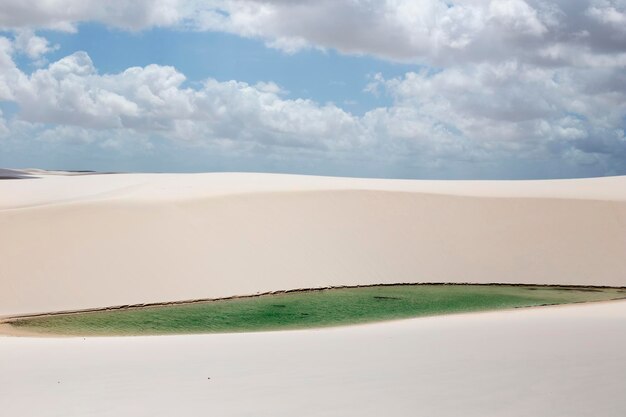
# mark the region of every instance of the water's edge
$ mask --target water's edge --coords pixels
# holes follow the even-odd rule
[[[0,324],[8,324],[23,319],[49,317],[78,314],[128,310],[157,307],[187,305],[217,301],[256,298],[260,297],[293,293],[315,292],[339,289],[349,289],[404,286],[462,286],[485,287],[532,287],[558,289],[601,289],[626,290],[626,286],[584,285],[560,285],[516,283],[490,283],[450,282],[438,282],[402,283],[395,283],[352,285],[317,287],[269,291],[246,295],[237,295],[213,298],[203,298],[183,300],[119,305],[113,306],[58,311],[5,316],[0,318]],[[583,303],[594,301],[583,301]],[[574,304],[575,302],[565,303]],[[623,298],[615,298],[618,300]]]

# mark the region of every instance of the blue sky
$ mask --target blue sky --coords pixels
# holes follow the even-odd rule
[[[101,24],[88,23],[80,25],[77,34],[49,31],[41,32],[51,43],[59,45],[59,49],[50,53],[47,57],[52,62],[77,51],[86,51],[100,72],[115,73],[132,66],[143,66],[154,64],[174,66],[187,77],[187,83],[200,82],[207,78],[214,78],[220,81],[235,80],[250,83],[273,81],[288,91],[287,97],[311,99],[321,103],[332,102],[354,113],[361,114],[375,107],[389,105],[392,101],[385,95],[375,95],[364,91],[372,76],[380,72],[389,77],[396,77],[421,68],[418,64],[392,62],[365,55],[359,57],[342,55],[333,50],[324,51],[311,49],[292,54],[265,47],[262,41],[242,38],[235,35],[215,32],[175,31],[169,29],[155,28],[139,32],[131,32],[108,28]],[[37,68],[22,58],[22,68],[32,71]]]
[[[276,0],[216,0],[208,2],[169,0],[103,3],[93,0],[8,0],[0,14],[0,166],[135,171],[260,171],[331,175],[414,178],[553,178],[626,174],[626,4],[621,0],[562,0],[356,1],[284,2]]]

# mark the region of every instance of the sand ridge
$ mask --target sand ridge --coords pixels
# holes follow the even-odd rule
[[[377,180],[267,174],[222,173],[198,174],[42,175],[38,178],[0,181],[0,316],[205,298],[216,298],[302,288],[406,282],[463,282],[625,286],[626,274],[626,177],[545,181],[451,181]]]
[[[31,170],[3,170],[16,177],[36,178],[43,181],[3,181],[0,185],[0,209],[21,208],[41,205],[58,204],[85,201],[104,201],[118,198],[128,202],[195,200],[201,198],[239,194],[304,191],[358,190],[421,193],[479,197],[514,198],[548,198],[581,199],[608,201],[626,201],[626,176],[561,180],[542,180],[526,181],[418,180],[378,179],[255,173],[146,174],[120,174],[103,175],[29,169]]]
[[[38,177],[0,181],[0,316],[244,295],[301,288],[415,282],[517,283],[610,286],[626,286],[626,177],[555,181],[451,182],[347,179],[256,174],[151,174],[69,175],[32,171],[10,175]],[[426,415],[449,416],[587,416],[620,417],[626,414],[623,377],[626,372],[626,300],[421,318],[345,327],[258,333],[132,337],[0,337],[0,410],[8,415],[45,416],[201,415],[334,416]]]

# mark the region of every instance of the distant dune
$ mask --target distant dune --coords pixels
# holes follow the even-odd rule
[[[19,170],[7,169],[0,168],[0,180],[9,180],[18,179],[33,178],[33,177],[23,170]]]
[[[275,290],[329,286],[408,282],[440,282],[626,285],[626,177],[541,181],[437,181],[381,180],[243,173],[181,174],[51,175],[46,171],[11,172],[15,176],[35,175],[40,178],[0,181],[0,315],[5,315],[249,294]]]

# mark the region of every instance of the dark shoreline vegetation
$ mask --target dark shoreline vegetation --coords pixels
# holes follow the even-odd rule
[[[54,335],[93,336],[218,333],[283,330],[335,326],[455,313],[611,300],[626,298],[626,288],[525,285],[431,284],[397,284],[288,291],[254,296],[235,297],[226,299],[123,307],[75,312],[55,313],[12,318],[4,321],[15,328],[29,332]]]

